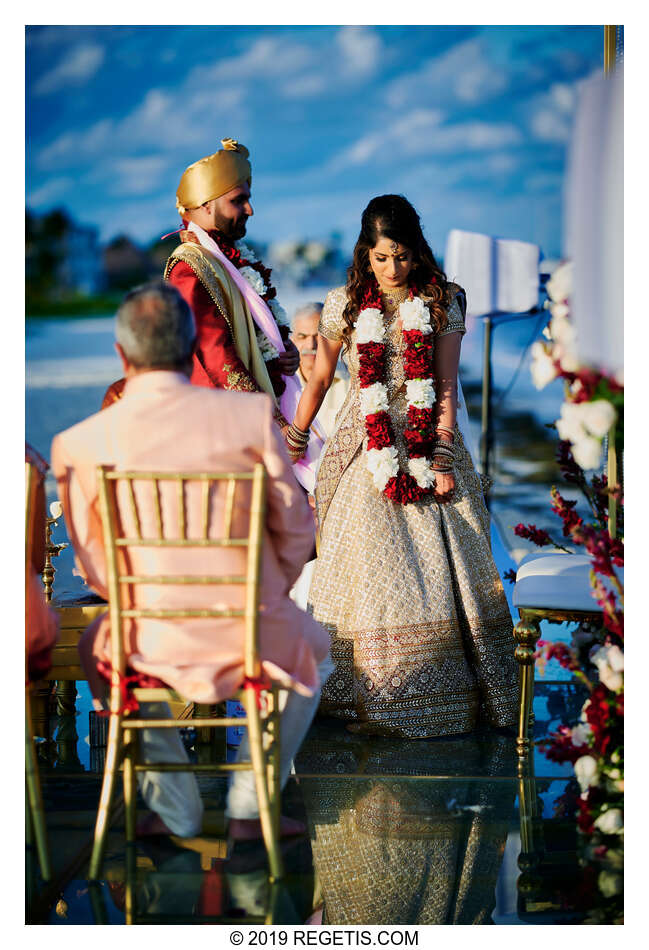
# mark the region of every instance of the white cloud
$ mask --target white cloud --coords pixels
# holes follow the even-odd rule
[[[531,131],[536,138],[542,141],[563,144],[568,142],[571,134],[571,124],[568,119],[549,108],[542,108],[534,112],[531,117],[530,122]]]
[[[64,56],[56,66],[37,81],[34,86],[34,92],[38,95],[46,95],[54,93],[67,86],[79,85],[93,77],[103,63],[105,56],[104,48],[93,42],[79,45],[68,52]]]
[[[401,108],[407,103],[420,98],[423,90],[427,90],[428,95],[445,103],[454,101],[475,106],[505,91],[509,84],[509,78],[502,65],[492,62],[488,55],[487,40],[483,37],[473,37],[457,44],[441,55],[425,60],[418,69],[391,82],[387,88],[386,99],[390,107]]]
[[[577,83],[554,83],[548,91],[534,97],[528,105],[530,130],[535,138],[545,142],[564,144],[569,141],[572,130],[572,120],[577,98]]]
[[[383,44],[378,34],[373,30],[364,26],[350,26],[343,26],[336,35],[336,43],[342,59],[341,65],[344,72],[349,76],[362,77],[368,77],[374,73],[380,61],[383,49]]]
[[[231,82],[234,78],[239,81],[249,81],[253,79],[280,79],[305,68],[313,61],[313,51],[306,46],[289,40],[282,36],[261,36],[239,55],[218,60],[214,65],[197,67],[188,77],[188,85],[193,85],[196,81],[213,83],[220,80]]]
[[[325,166],[325,171],[336,171],[355,166],[367,165],[371,161],[394,164],[398,158],[426,155],[446,154],[454,151],[463,152],[479,152],[501,149],[519,144],[523,138],[519,129],[511,123],[491,123],[477,120],[449,125],[441,124],[445,114],[435,109],[416,109],[399,118],[394,119],[379,130],[364,135],[332,158]]]
[[[68,189],[74,184],[73,179],[66,176],[49,179],[40,187],[34,190],[27,189],[27,206],[36,208],[43,207],[50,205],[64,195]]]
[[[131,196],[150,194],[158,189],[163,182],[163,178],[168,168],[168,161],[161,156],[146,156],[148,157],[127,158],[117,161],[111,169],[113,181],[110,187],[111,194]]]

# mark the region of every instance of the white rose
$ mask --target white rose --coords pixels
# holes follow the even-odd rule
[[[418,458],[410,459],[408,463],[408,468],[410,473],[416,481],[420,488],[425,489],[435,486],[435,475],[427,459],[423,457]]]
[[[279,352],[276,348],[264,333],[258,330],[257,334],[257,338],[263,360],[267,362],[279,356]]]
[[[424,334],[428,334],[432,332],[432,327],[430,323],[430,315],[421,298],[418,297],[411,300],[406,300],[400,305],[399,314],[402,320],[402,330],[418,330]]]
[[[238,250],[242,257],[252,263],[258,262],[259,260],[254,251],[249,247],[242,241],[235,242],[235,248]]]
[[[574,765],[575,774],[583,793],[591,786],[595,786],[599,784],[599,778],[598,774],[597,763],[594,757],[590,755],[585,755],[578,758]]]
[[[379,343],[383,342],[385,331],[381,311],[375,308],[366,308],[360,311],[356,324],[356,343],[362,343],[375,342]]]
[[[557,355],[561,367],[564,372],[575,373],[579,370],[580,364],[574,353],[571,351],[558,344],[557,347],[558,352]]]
[[[602,456],[602,445],[600,440],[590,436],[586,436],[577,442],[573,443],[572,448],[572,453],[575,460],[580,467],[585,470],[597,469],[600,465]]]
[[[598,669],[600,681],[611,691],[616,692],[622,688],[624,683],[623,677],[624,661],[624,657],[622,652],[618,646],[603,646],[590,659]]]
[[[571,327],[572,336],[575,337],[576,333],[569,320],[564,319],[568,317],[570,312],[566,303],[551,303],[549,308],[553,318],[553,322],[561,322],[567,324]],[[553,338],[558,340],[558,338],[553,334]]]
[[[290,326],[287,314],[284,308],[278,303],[276,299],[272,299],[268,305],[276,321],[279,326]]]
[[[418,408],[431,408],[435,401],[435,394],[432,379],[415,379],[406,381],[407,397],[407,403]]]
[[[397,452],[395,446],[390,446],[380,449],[372,449],[366,452],[366,464],[368,469],[373,476],[373,480],[375,487],[382,491],[390,478],[397,475],[399,469]]]
[[[600,814],[594,822],[594,827],[606,834],[619,834],[623,829],[623,819],[622,812],[618,809],[608,809]]]
[[[363,415],[368,415],[388,410],[388,396],[386,386],[380,383],[375,383],[370,386],[360,389],[360,396],[361,408]]]
[[[589,723],[576,725],[571,731],[572,742],[574,746],[578,747],[587,744],[588,739],[592,732],[591,728]]]
[[[623,880],[621,875],[610,871],[602,870],[598,877],[598,887],[604,897],[612,897],[622,893]]]
[[[624,853],[622,849],[618,848],[608,848],[605,857],[605,862],[613,868],[622,870],[624,865]]]
[[[573,285],[573,271],[574,269],[572,261],[566,261],[556,268],[546,285],[546,289],[551,300],[557,302],[564,302],[569,298]]]
[[[552,359],[545,350],[545,346],[539,340],[533,344],[531,351],[532,358],[531,369],[531,373],[534,384],[537,389],[542,389],[558,375]]]
[[[261,296],[266,292],[267,288],[260,274],[251,267],[246,266],[246,267],[241,268],[239,272],[256,292]]]
[[[603,438],[608,432],[611,426],[615,421],[617,417],[617,412],[609,401],[603,399],[599,399],[592,402],[583,403],[583,413],[584,425],[590,433],[598,438]]]
[[[565,402],[561,405],[560,416],[555,423],[560,439],[569,441],[574,443],[579,441],[584,438],[587,434],[583,424],[582,404],[578,404],[569,402]]]
[[[565,305],[557,304],[552,309],[553,317],[549,325],[550,334],[553,340],[567,349],[570,349],[576,340],[576,332],[572,323],[566,316],[560,315],[555,315],[555,309]]]

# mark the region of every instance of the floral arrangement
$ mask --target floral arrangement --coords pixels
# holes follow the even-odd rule
[[[572,282],[573,266],[571,262],[565,262],[556,269],[546,287],[549,298],[545,304],[551,313],[551,319],[544,332],[547,341],[533,343],[531,372],[535,386],[540,390],[557,377],[566,381],[566,398],[561,407],[560,417],[555,422],[560,438],[570,442],[575,460],[581,468],[588,470],[598,468],[602,457],[602,441],[616,421],[621,423],[624,400],[623,379],[621,375],[609,375],[589,366],[581,365],[576,354],[576,333],[569,316],[569,298]],[[615,435],[621,446],[623,433],[619,425]]]
[[[283,342],[286,343],[290,334],[290,326],[286,312],[276,299],[277,291],[270,281],[271,269],[264,266],[252,249],[241,240],[231,245],[217,232],[211,233],[223,253],[267,305],[277,324]],[[261,329],[257,328],[256,334],[261,353],[266,365],[276,396],[281,396],[286,388],[279,362],[279,352]]]
[[[550,545],[565,551],[567,542],[584,549],[591,559],[591,592],[602,611],[602,625],[582,624],[572,633],[571,645],[539,641],[537,657],[541,666],[553,658],[587,688],[589,694],[576,724],[560,726],[541,746],[550,760],[572,763],[580,793],[576,800],[578,828],[582,836],[582,855],[608,907],[604,919],[619,922],[622,916],[623,816],[624,771],[623,748],[624,696],[624,588],[616,569],[624,566],[623,499],[620,485],[609,486],[605,476],[586,477],[585,471],[601,464],[603,436],[615,438],[617,447],[622,448],[624,392],[622,378],[579,363],[575,350],[576,336],[568,314],[572,267],[569,262],[558,268],[547,286],[551,315],[545,342],[534,344],[532,375],[538,389],[559,376],[566,381],[566,395],[556,427],[560,438],[557,459],[564,481],[580,489],[588,509],[587,521],[577,510],[577,501],[565,499],[555,486],[551,490],[552,509],[562,523],[561,541],[532,524],[515,526],[515,533],[541,547]],[[616,529],[613,537],[609,531],[609,510],[612,499],[616,502]]]
[[[407,394],[407,427],[404,431],[408,457],[408,471],[401,471],[388,408],[388,393],[385,375],[385,331],[383,306],[378,284],[374,281],[365,294],[356,324],[356,346],[359,362],[360,397],[366,432],[366,463],[376,487],[391,500],[405,505],[419,500],[431,492],[436,482],[431,463],[433,446],[435,389],[432,372],[433,332],[428,309],[421,298],[411,289],[409,298],[400,304],[399,311],[405,344],[403,360]]]

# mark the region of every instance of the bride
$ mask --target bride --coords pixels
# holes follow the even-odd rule
[[[478,477],[456,421],[458,366],[466,300],[462,289],[446,279],[423,235],[417,212],[403,196],[387,195],[372,199],[364,212],[346,286],[330,291],[321,314],[316,363],[285,437],[293,460],[303,456],[311,424],[332,381],[341,348],[350,368],[351,386],[321,460],[315,490],[321,544],[309,594],[309,609],[330,634],[335,670],[323,688],[320,712],[348,720],[350,731],[391,736],[425,737],[470,732],[481,719],[496,727],[511,727],[516,722],[517,680],[511,617],[491,552],[489,518]]]

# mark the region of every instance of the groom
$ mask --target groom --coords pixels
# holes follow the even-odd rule
[[[209,387],[267,393],[273,398],[275,419],[282,429],[288,424],[278,407],[282,386],[281,377],[294,375],[299,365],[299,353],[288,337],[288,331],[283,335],[285,350],[270,361],[257,332],[248,301],[221,261],[205,251],[194,231],[181,230],[182,243],[173,251],[166,264],[164,277],[180,291],[194,313],[197,329],[197,342],[191,379],[194,384]],[[223,139],[223,149],[190,165],[182,175],[176,195],[176,204],[186,229],[194,223],[215,242],[228,260],[246,276],[266,301],[273,315],[281,323],[284,313],[276,302],[269,280],[270,274],[248,249],[234,246],[246,233],[247,220],[253,213],[251,202],[251,168],[246,147],[231,139]]]

